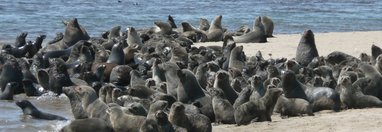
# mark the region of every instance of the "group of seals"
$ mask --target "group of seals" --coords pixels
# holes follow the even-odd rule
[[[1,90],[0,99],[12,100],[14,94],[24,93],[28,96],[39,96],[49,91],[59,95],[63,93],[69,98],[71,109],[75,119],[61,129],[64,131],[212,131],[211,123],[244,125],[258,121],[272,121],[271,115],[275,112],[279,112],[282,117],[292,117],[306,114],[312,117],[316,111],[331,109],[336,112],[348,108],[381,107],[381,88],[382,76],[380,72],[382,61],[381,53],[377,46],[372,46],[372,58],[364,53],[361,58],[371,58],[362,60],[342,52],[336,51],[325,57],[319,55],[315,45],[314,36],[311,30],[305,31],[298,45],[295,58],[274,58],[264,59],[260,50],[255,56],[247,57],[243,50],[244,46],[237,46],[236,43],[262,43],[267,41],[267,37],[272,37],[274,25],[271,19],[265,16],[256,18],[252,32],[246,28],[240,33],[230,33],[222,26],[222,17],[220,14],[210,25],[205,19],[201,19],[199,29],[195,28],[186,22],[182,22],[182,31],[176,25],[174,19],[169,15],[168,22],[154,21],[155,27],[141,30],[130,26],[127,31],[121,31],[121,27],[117,26],[97,37],[90,37],[76,18],[65,22],[65,33],[57,33],[57,37],[45,47],[40,46],[45,36],[38,36],[35,43],[28,44],[25,40],[26,32],[17,37],[14,47],[5,45],[4,52],[0,53],[0,86]],[[38,119],[61,120],[65,118],[40,111],[29,102],[25,100],[15,103],[22,109],[23,113]],[[207,41],[223,41],[221,46],[204,46],[198,47],[192,46],[193,42],[205,42]],[[34,48],[32,52],[15,52],[24,48]],[[40,85],[44,90],[36,90]]]

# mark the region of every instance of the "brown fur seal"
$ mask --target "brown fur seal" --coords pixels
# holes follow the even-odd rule
[[[19,34],[16,38],[15,43],[14,42],[15,47],[20,47],[25,45],[26,43],[26,38],[28,34],[27,32],[23,32]]]
[[[309,103],[309,102],[303,99],[297,98],[287,98],[283,95],[279,97],[275,106],[275,111],[279,112],[280,113],[282,118],[287,117],[297,116],[301,116],[304,114],[306,114],[310,116],[314,116],[312,109],[312,107]]]
[[[378,107],[382,107],[382,101],[376,97],[375,96],[367,95],[363,94],[360,88],[357,86],[352,85],[350,77],[346,76],[345,76],[341,78],[340,83],[338,87],[338,90],[340,90],[341,102],[348,108],[363,108]]]
[[[317,52],[315,41],[313,32],[310,30],[306,30],[302,36],[302,38],[301,38],[296,51],[296,58],[295,58],[298,63],[303,66],[307,66],[314,58],[319,56],[318,51]]]
[[[169,119],[170,123],[177,127],[180,127],[187,130],[187,131],[204,132],[211,132],[212,130],[211,122],[208,117],[205,116],[201,114],[186,114],[185,112],[185,108],[183,104],[179,102],[175,102],[171,107],[168,119]]]
[[[211,94],[212,98],[212,104],[215,116],[215,122],[219,123],[228,124],[235,124],[234,114],[234,110],[232,104],[226,99],[222,90],[215,88],[209,88],[208,92]]]
[[[16,104],[18,106],[23,110],[24,115],[28,115],[32,116],[32,117],[37,119],[52,120],[68,120],[65,118],[60,116],[47,113],[43,112],[42,112],[35,107],[32,103],[27,100],[23,100],[21,101],[17,101]]]
[[[199,29],[203,31],[208,31],[208,30],[210,27],[210,25],[207,19],[203,18],[200,18],[199,21]]]
[[[223,92],[223,93],[227,99],[231,104],[234,104],[235,101],[238,97],[237,93],[234,90],[231,86],[230,83],[230,76],[228,72],[221,70],[217,72],[216,75],[213,87],[221,89]]]
[[[235,109],[235,120],[237,125],[245,125],[255,121],[259,122],[266,121],[271,121],[271,116],[273,112],[275,104],[276,104],[278,98],[282,93],[282,89],[278,88],[270,88],[272,89],[268,89],[266,93],[263,97],[258,100],[251,100],[239,106]]]
[[[3,93],[8,83],[13,82],[17,82],[15,83],[21,84],[22,83],[23,75],[20,67],[18,62],[17,61],[13,59],[10,59],[5,62],[6,63],[2,66],[2,70],[0,76],[0,88]],[[24,91],[22,85],[17,85],[19,86],[14,87],[13,92],[14,90],[14,94],[16,94],[23,93]]]
[[[254,23],[254,30],[241,36],[237,36],[233,37],[234,41],[237,43],[263,43],[267,42],[267,37],[265,33],[264,25],[261,22],[261,17],[257,17]]]
[[[382,55],[380,55],[376,58],[375,63],[375,67],[381,75],[382,73]]]
[[[104,120],[109,123],[110,123],[108,115],[105,112],[108,107],[105,103],[100,100],[97,95],[93,88],[88,86],[73,86],[71,87],[64,87],[64,89],[71,92],[75,92],[77,96],[81,99],[82,106],[85,111],[87,114],[88,118],[99,118]]]
[[[261,16],[261,22],[264,26],[265,33],[267,37],[273,37],[274,24],[273,22],[269,17],[265,16]],[[255,28],[254,29],[255,31]]]
[[[139,132],[140,129],[145,120],[145,117],[126,114],[123,111],[120,107],[121,106],[114,106],[107,109],[106,112],[109,115],[111,124],[115,132],[128,132],[126,131],[133,132]]]
[[[240,70],[241,72],[244,69],[245,65],[246,57],[243,51],[243,46],[238,46],[234,48],[233,48],[230,55],[229,61],[228,68],[235,68]]]
[[[282,78],[282,87],[284,91],[285,97],[290,98],[299,98],[304,99],[311,103],[313,107],[313,111],[317,111],[325,109],[331,109],[335,111],[340,111],[341,106],[340,97],[339,93],[336,91],[330,88],[326,87],[312,87],[305,85],[298,81],[294,72],[289,70],[284,72],[284,74]]]
[[[13,100],[14,91],[16,87],[18,84],[14,82],[9,82],[11,83],[7,83],[6,87],[5,87],[3,92],[0,93],[0,100]]]
[[[381,54],[382,54],[382,49],[379,47],[373,44],[371,47],[371,58],[372,56],[371,60],[372,64],[374,64],[377,57]]]
[[[87,114],[83,107],[82,106],[81,98],[77,96],[76,92],[73,90],[69,90],[72,88],[68,87],[70,88],[63,88],[63,92],[69,99],[70,104],[71,106],[71,110],[75,119],[83,119],[88,118]]]
[[[123,48],[122,43],[118,43],[114,45],[113,46],[111,52],[107,61],[105,62],[107,63],[111,63],[121,65],[125,64],[125,55],[123,51]]]
[[[368,64],[364,63],[360,63],[359,65],[359,69],[365,74],[365,78],[370,79],[370,81],[367,85],[366,87],[360,87],[362,88],[362,92],[367,95],[372,95],[379,98],[380,99],[382,99],[382,76],[375,67],[372,66]]]
[[[222,26],[222,15],[218,15],[220,16],[216,16],[214,21],[212,21],[211,25],[208,31],[207,32],[207,40],[210,41],[222,41],[223,39],[224,32]]]
[[[61,132],[111,132],[114,130],[109,126],[108,126],[106,122],[104,120],[97,118],[90,118],[86,119],[77,119],[70,122],[71,123],[63,127],[60,131]]]
[[[160,29],[159,33],[161,34],[168,35],[172,34],[173,30],[172,32],[172,28],[170,24],[166,22],[157,21],[153,23],[155,24],[155,25],[160,28]]]
[[[139,46],[140,47],[144,46],[143,45],[143,43],[139,35],[138,36],[138,32],[134,29],[136,28],[130,27],[128,29],[128,33],[127,44],[128,42],[129,46],[133,46],[135,44]]]
[[[204,92],[202,88],[198,82],[195,76],[191,71],[186,69],[181,69],[183,70],[178,70],[177,74],[179,78],[181,84],[179,85],[182,85],[178,87],[178,100],[182,100],[186,103],[191,103],[198,107],[200,109],[201,113],[205,115],[211,119],[212,121],[214,118],[214,114],[212,109],[212,105],[211,98],[207,95]]]
[[[126,65],[119,65],[115,67],[114,67],[111,72],[109,82],[119,86],[126,86],[130,84],[130,73],[133,69],[130,67]]]

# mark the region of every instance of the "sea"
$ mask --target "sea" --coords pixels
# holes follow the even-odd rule
[[[87,31],[91,37],[98,37],[101,33],[110,29],[115,26],[122,26],[124,31],[127,27],[146,28],[154,26],[154,21],[167,21],[167,16],[172,15],[178,27],[180,23],[186,21],[197,28],[199,23],[199,18],[207,18],[210,22],[218,15],[223,15],[222,25],[230,31],[234,31],[243,25],[252,26],[254,19],[258,16],[269,16],[275,23],[274,34],[289,34],[302,33],[305,29],[310,29],[314,32],[338,32],[361,31],[369,31],[382,30],[382,0],[0,0],[0,43],[13,43],[17,35],[23,32],[28,32],[27,40],[33,40],[39,35],[43,34],[47,35],[46,42],[53,38],[57,32],[64,32],[64,26],[62,21],[74,18],[77,18],[79,22]],[[21,109],[16,106],[14,101],[0,101],[0,132],[23,131],[33,132],[34,131],[56,131],[70,121],[49,121],[33,119],[27,116],[23,116]],[[67,97],[63,95],[57,97],[49,94],[37,98],[26,97],[22,95],[18,95],[15,100],[27,99],[31,101],[43,111],[61,115],[71,120],[73,119]]]

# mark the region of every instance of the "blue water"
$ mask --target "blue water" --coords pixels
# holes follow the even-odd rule
[[[223,15],[223,26],[232,31],[243,25],[247,25],[251,26],[255,17],[261,15],[266,15],[271,17],[276,24],[275,34],[294,33],[300,33],[304,30],[309,28],[316,32],[368,31],[382,29],[382,1],[378,0],[266,0],[262,1],[246,0],[185,0],[179,1],[157,0],[121,0],[120,4],[117,0],[0,0],[0,41],[13,41],[16,35],[22,32],[29,32],[29,38],[33,38],[40,34],[47,34],[49,38],[53,38],[56,32],[63,32],[63,27],[62,20],[69,19],[74,17],[78,18],[80,23],[85,27],[91,36],[98,36],[103,31],[119,25],[124,27],[131,26],[141,28],[153,26],[153,22],[158,20],[167,21],[167,15],[173,15],[177,24],[183,21],[188,21],[197,28],[199,18],[202,17],[212,20],[216,15]]]

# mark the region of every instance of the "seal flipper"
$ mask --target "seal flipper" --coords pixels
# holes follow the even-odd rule
[[[44,89],[45,90],[50,90],[49,87],[49,74],[44,70],[39,70],[38,73],[38,81],[40,84]]]

